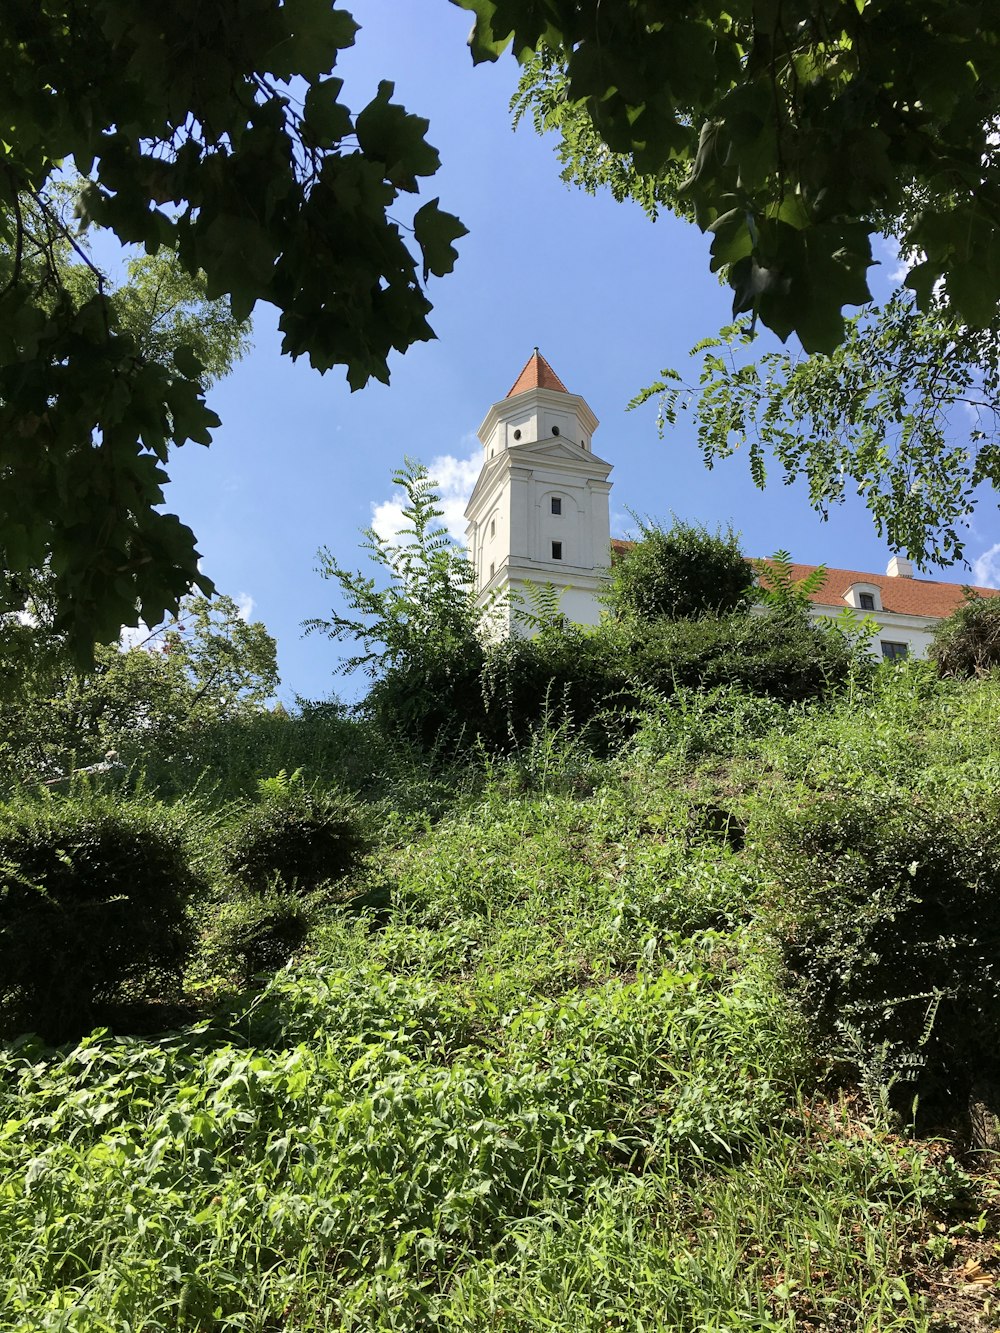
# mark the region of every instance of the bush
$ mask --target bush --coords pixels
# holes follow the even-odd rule
[[[244,811],[228,834],[222,853],[225,873],[246,888],[262,893],[277,883],[290,890],[305,894],[328,882],[338,880],[355,867],[366,844],[357,808],[347,797],[334,792],[309,792],[299,782],[282,778],[265,782],[262,802]]]
[[[929,655],[942,676],[968,678],[983,675],[1000,666],[1000,597],[991,598],[971,597],[935,629]]]
[[[62,1040],[87,1030],[113,1006],[161,995],[178,983],[192,942],[186,903],[202,884],[191,868],[186,851],[182,814],[163,806],[88,796],[50,799],[0,808],[0,1025],[6,1033],[33,1028],[51,1040]]]
[[[141,734],[121,747],[122,760],[141,776],[143,784],[167,800],[186,796],[194,787],[215,803],[255,798],[260,774],[302,770],[311,779],[359,793],[371,791],[378,783],[390,754],[385,738],[375,727],[352,716],[349,707],[334,700],[312,702],[299,699],[292,714],[277,706],[273,711],[249,712],[229,718],[215,719],[151,745]]]
[[[275,971],[286,963],[306,940],[312,923],[311,906],[300,896],[275,887],[262,892],[240,891],[218,906],[203,937],[200,955],[201,970],[216,976],[230,976],[237,984],[243,984],[259,973]]]
[[[447,653],[428,652],[420,658],[410,658],[388,668],[383,676],[374,682],[364,705],[365,711],[384,735],[413,742],[426,752],[438,746],[454,747],[464,739],[470,741],[485,728],[487,721],[484,705],[483,671],[485,659],[484,649],[475,639],[459,650]]]
[[[713,533],[704,527],[675,520],[669,530],[652,521],[640,521],[638,540],[614,561],[605,602],[617,618],[634,617],[646,621],[662,618],[674,619],[725,614],[745,605],[755,582],[754,570],[740,549],[738,538],[731,528]]]
[[[789,703],[829,695],[849,678],[857,663],[844,637],[816,629],[803,619],[739,614],[717,618],[618,622],[606,620],[594,631],[572,626],[531,639],[511,638],[491,646],[483,656],[458,663],[422,664],[418,682],[409,670],[394,668],[374,688],[369,700],[377,716],[392,716],[393,700],[420,697],[420,708],[406,717],[396,714],[396,724],[422,746],[480,739],[493,751],[521,746],[542,721],[557,728],[566,723],[590,732],[590,740],[600,747],[605,744],[608,725],[616,735],[620,729],[610,716],[639,718],[650,689],[663,698],[679,690],[728,688]]]
[[[850,647],[841,636],[820,630],[805,621],[764,615],[736,615],[723,618],[657,623],[636,636],[629,654],[635,676],[664,695],[679,687],[701,688],[736,687],[751,695],[766,696],[789,703],[827,696],[848,680],[855,662]]]
[[[827,801],[810,810],[783,816],[764,830],[764,865],[778,883],[777,923],[787,963],[818,1036],[861,1068],[882,1064],[887,1082],[899,1081],[906,1103],[917,1093],[965,1102],[973,1086],[1000,1076],[1000,818],[995,810],[980,812],[899,803],[881,798]]]

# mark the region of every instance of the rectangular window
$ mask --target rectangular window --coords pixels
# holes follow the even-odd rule
[[[495,570],[495,563],[491,562],[489,569],[489,575],[491,579],[494,576]]]
[[[490,537],[491,539],[495,537],[496,527],[496,523],[495,519],[492,519],[490,525]]]
[[[562,541],[552,541],[552,560],[562,560],[563,557],[562,552]]]
[[[887,660],[903,660],[907,658],[909,653],[908,644],[901,642],[894,642],[881,640],[880,644],[883,658]]]
[[[869,593],[861,593],[859,596],[859,603],[860,609],[867,611],[872,611],[876,610],[874,596]]]
[[[554,515],[561,515],[562,511],[562,502],[560,497],[552,497],[551,502],[551,513]]]

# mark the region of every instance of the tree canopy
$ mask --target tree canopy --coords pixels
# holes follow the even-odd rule
[[[688,215],[712,235],[712,269],[723,273],[733,289],[734,314],[748,312],[784,339],[795,332],[807,351],[831,351],[845,336],[843,308],[868,303],[873,234],[898,230],[910,262],[906,282],[923,310],[930,307],[939,282],[951,312],[965,325],[982,328],[995,317],[1000,296],[1000,165],[995,128],[1000,69],[1000,10],[973,0],[748,0],[700,0],[669,6],[658,0],[543,0],[454,0],[476,14],[471,41],[476,60],[495,59],[510,45],[523,63],[543,49],[555,59],[555,91],[563,103],[577,110],[611,153],[624,154],[642,177],[684,174],[683,182],[658,202]]]
[[[891,550],[904,550],[923,567],[930,560],[946,564],[964,557],[968,521],[983,482],[1000,490],[1000,382],[996,354],[1000,318],[984,331],[961,325],[940,301],[923,312],[916,308],[910,294],[902,290],[849,322],[845,341],[830,355],[783,349],[760,350],[744,319],[701,341],[692,351],[700,366],[694,382],[671,368],[633,400],[634,405],[656,398],[661,429],[688,408],[696,415],[698,444],[708,468],[742,450],[754,481],[763,489],[772,468],[788,483],[804,478],[812,506],[824,516],[852,490],[860,495]]]
[[[636,518],[638,534],[629,548],[615,555],[605,600],[613,615],[621,619],[634,617],[641,621],[722,615],[747,606],[755,572],[740,549],[738,535],[732,530],[711,532],[704,527],[675,519],[668,529],[652,519]]]
[[[198,735],[215,724],[258,715],[265,709],[279,683],[275,640],[260,621],[249,621],[233,598],[220,594],[210,601],[200,596],[183,599],[178,616],[149,632],[141,642],[127,649],[120,644],[96,645],[92,669],[80,673],[45,626],[7,623],[1,641],[4,670],[0,675],[0,764],[7,783],[20,784],[64,776],[77,767],[91,765],[110,749],[121,753],[124,761],[146,760],[154,749],[161,755],[184,756]]]
[[[388,376],[387,355],[431,336],[425,280],[450,271],[462,225],[430,199],[406,222],[390,212],[438,167],[438,154],[425,140],[427,123],[395,103],[390,82],[356,115],[341,99],[342,81],[331,72],[358,29],[349,13],[327,0],[183,0],[153,9],[142,0],[9,0],[0,11],[0,534],[9,608],[17,606],[19,575],[50,567],[60,624],[81,649],[115,636],[122,624],[157,623],[193,585],[209,591],[190,529],[161,508],[169,451],[189,441],[207,444],[218,420],[204,402],[205,348],[189,338],[137,341],[128,316],[88,257],[55,198],[62,166],[71,161],[88,180],[77,209],[81,222],[111,229],[124,245],[175,252],[180,272],[203,275],[208,299],[225,298],[236,320],[247,318],[259,300],[277,306],[285,354],[306,357],[320,371],[344,364],[352,388]],[[92,271],[91,290],[66,276],[69,254]]]
[[[670,367],[632,403],[658,399],[661,428],[690,407],[697,419],[699,445],[707,466],[742,450],[759,487],[774,470],[787,482],[803,477],[813,506],[823,515],[853,489],[862,497],[886,543],[923,564],[963,558],[966,526],[982,482],[1000,487],[1000,401],[995,350],[1000,332],[996,277],[996,97],[998,78],[993,18],[976,6],[922,6],[918,15],[891,0],[844,5],[729,6],[718,22],[722,45],[734,41],[743,55],[730,84],[677,116],[694,133],[700,122],[721,136],[725,159],[705,162],[690,142],[658,160],[652,140],[608,129],[608,117],[621,99],[582,95],[588,85],[558,35],[549,34],[527,55],[513,107],[516,121],[528,116],[538,132],[557,132],[564,179],[591,192],[607,187],[617,199],[632,198],[653,218],[663,209],[700,221],[713,235],[712,264],[734,287],[735,323],[695,346],[700,372],[691,378]],[[815,263],[832,210],[862,226],[865,246],[874,230],[894,238],[904,258],[896,292],[877,306],[859,291],[845,303],[866,301],[860,312],[839,323],[849,289]],[[808,307],[828,323],[827,336],[815,338],[812,321],[795,326],[806,349],[761,349],[754,332],[758,320],[787,338],[789,313]],[[705,212],[705,190],[719,188],[732,166],[739,167],[741,202],[737,213]],[[739,137],[750,130],[742,112],[766,84],[772,85],[773,103],[756,145]],[[637,4],[603,12],[600,34],[619,53],[629,39],[622,13],[654,8]],[[934,40],[945,70],[963,53],[968,64],[947,90],[928,64]],[[796,221],[775,210],[774,192],[808,206]],[[749,263],[763,274],[758,301],[740,287]],[[840,121],[843,151],[835,161],[827,135]],[[638,97],[643,70],[620,96]],[[885,175],[881,193],[873,188],[873,161]],[[786,269],[778,251],[788,243],[793,262]],[[989,49],[974,47],[977,30]],[[653,126],[645,112],[635,124]]]

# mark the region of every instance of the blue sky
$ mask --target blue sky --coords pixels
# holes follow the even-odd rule
[[[322,376],[279,355],[273,312],[260,306],[255,314],[254,351],[209,397],[224,422],[209,450],[189,445],[173,459],[167,502],[197,532],[204,568],[222,591],[247,600],[278,640],[283,698],[356,697],[364,682],[335,675],[342,649],[317,636],[301,638],[301,621],[329,613],[335,590],[316,573],[316,551],[326,545],[343,565],[362,567],[359,533],[392,502],[390,476],[407,454],[433,466],[448,486],[449,515],[457,515],[478,468],[477,427],[493,401],[504,396],[536,343],[569,389],[584,396],[602,423],[593,448],[613,464],[612,523],[617,535],[629,526],[628,511],[736,527],[752,556],[787,547],[797,560],[883,572],[889,554],[859,502],[839,507],[825,524],[809,508],[803,486],[754,488],[740,456],[706,472],[686,420],[660,440],[653,405],[627,413],[626,403],[667,366],[694,371],[688,349],[729,319],[730,298],[708,271],[708,240],[692,226],[667,217],[651,224],[637,207],[569,189],[561,182],[552,144],[525,127],[512,132],[508,104],[518,74],[512,58],[474,70],[466,46],[469,16],[442,0],[357,0],[348,5],[363,28],[338,68],[355,111],[373,95],[381,78],[396,82],[395,100],[430,120],[429,141],[440,150],[443,165],[416,202],[436,196],[469,227],[454,274],[429,285],[437,341],[417,346],[392,364],[392,384],[350,393],[340,369]],[[979,581],[1000,582],[1000,526],[994,504],[980,510],[968,549]],[[944,576],[965,582],[971,575],[962,568]]]

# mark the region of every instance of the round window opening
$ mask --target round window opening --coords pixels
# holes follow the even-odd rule
[[[520,440],[521,436],[521,430],[516,428],[512,435],[515,440]]]
[[[553,436],[560,436],[560,428],[557,426],[552,426],[552,432]]]

